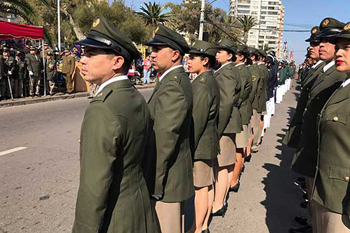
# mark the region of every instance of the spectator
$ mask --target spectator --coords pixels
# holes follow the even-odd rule
[[[149,85],[150,81],[151,68],[151,64],[150,57],[148,56],[146,56],[145,60],[143,62],[143,70],[144,84],[148,83]]]

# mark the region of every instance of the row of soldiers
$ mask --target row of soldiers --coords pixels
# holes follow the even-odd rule
[[[177,233],[184,232],[184,202],[194,195],[195,219],[192,232],[201,233],[209,233],[209,216],[224,216],[228,207],[227,200],[229,191],[237,192],[240,185],[239,179],[244,165],[244,160],[250,161],[253,151],[257,153],[265,123],[273,113],[267,106],[268,101],[274,106],[275,91],[287,83],[289,78],[283,75],[278,86],[278,62],[272,55],[268,55],[263,51],[236,43],[228,39],[224,39],[217,45],[198,40],[191,48],[180,34],[162,25],[156,30],[154,38],[146,44],[153,50],[150,56],[154,67],[160,74],[152,94],[147,105],[141,94],[134,88],[126,75],[132,61],[139,58],[140,54],[130,39],[102,16],[94,21],[87,38],[77,43],[84,46],[84,55],[80,61],[82,65],[81,70],[85,80],[100,86],[86,111],[82,125],[80,144],[80,179],[73,232],[78,233],[148,232]],[[192,84],[182,65],[184,54],[189,54],[188,70],[197,75]]]
[[[308,201],[307,216],[296,216],[294,220],[303,226],[290,229],[291,233],[313,232],[318,233],[341,233],[350,232],[350,213],[349,202],[350,198],[349,185],[350,178],[349,156],[350,152],[349,133],[349,85],[350,58],[348,53],[350,42],[350,24],[345,24],[333,18],[325,18],[319,25],[312,28],[310,37],[306,41],[310,43],[308,50],[308,62],[312,64],[311,68],[304,67],[300,77],[302,87],[295,113],[291,121],[289,128],[283,140],[284,144],[295,149],[295,154],[290,168],[304,177],[299,179],[305,181]]]
[[[20,98],[28,96],[38,96],[42,93],[41,88],[44,78],[44,72],[45,72],[47,91],[52,95],[54,94],[54,90],[57,84],[57,60],[54,55],[52,49],[48,48],[45,51],[45,66],[43,65],[42,56],[37,48],[33,46],[28,50],[23,51],[19,50],[16,51],[5,47],[0,50],[0,95],[1,99]],[[67,90],[70,94],[74,89],[72,77],[75,69],[75,59],[69,50],[65,50],[62,59],[62,70],[60,70],[64,75],[67,85]]]

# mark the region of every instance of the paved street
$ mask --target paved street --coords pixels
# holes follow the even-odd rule
[[[74,216],[75,202],[79,179],[79,141],[80,128],[84,112],[90,101],[85,98],[81,98],[5,108],[0,110],[0,131],[1,135],[0,148],[0,233],[20,233],[24,232],[37,233],[53,233],[70,232]],[[292,173],[289,167],[293,151],[281,145],[281,140],[287,128],[287,122],[296,105],[295,99],[297,91],[290,91],[286,95],[282,104],[277,105],[276,112],[258,153],[253,155],[252,161],[246,164],[246,168],[241,180],[241,188],[237,194],[231,194],[229,201],[229,208],[225,218],[218,217],[214,218],[210,226],[211,232],[216,233],[232,232],[239,233],[263,233],[267,232],[278,233],[285,233],[293,224],[293,216],[303,214],[304,210],[298,207],[301,201],[301,192],[293,184],[297,174]],[[148,99],[153,89],[144,89],[140,92]]]

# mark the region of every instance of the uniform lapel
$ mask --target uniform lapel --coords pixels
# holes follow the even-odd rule
[[[316,81],[314,83],[311,89],[312,90],[314,89],[325,80],[328,76],[334,72],[336,68],[335,69],[335,65],[334,65],[325,72],[322,71],[322,72],[318,77]]]
[[[350,85],[348,85],[344,87],[341,86],[337,89],[329,100],[327,104],[327,106],[341,102],[349,98],[350,92],[349,94]]]

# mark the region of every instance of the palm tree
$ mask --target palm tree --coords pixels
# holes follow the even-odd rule
[[[246,44],[248,40],[248,33],[250,30],[252,28],[257,25],[258,25],[257,19],[255,17],[248,15],[243,15],[237,18],[237,19],[240,23],[243,30],[243,42]]]
[[[8,13],[13,14],[22,18],[27,22],[32,24],[36,22],[37,21],[37,17],[33,8],[26,0],[3,0],[1,1],[0,2],[0,13],[4,13],[4,14]],[[41,1],[45,4],[47,4],[47,2],[45,1]]]
[[[168,20],[169,15],[166,13],[162,14],[162,12],[164,9],[160,4],[153,2],[153,5],[150,1],[149,3],[144,3],[145,6],[141,6],[140,9],[141,11],[136,13],[139,15],[143,18],[147,26],[150,25],[156,28],[156,26],[160,23],[166,23]]]

